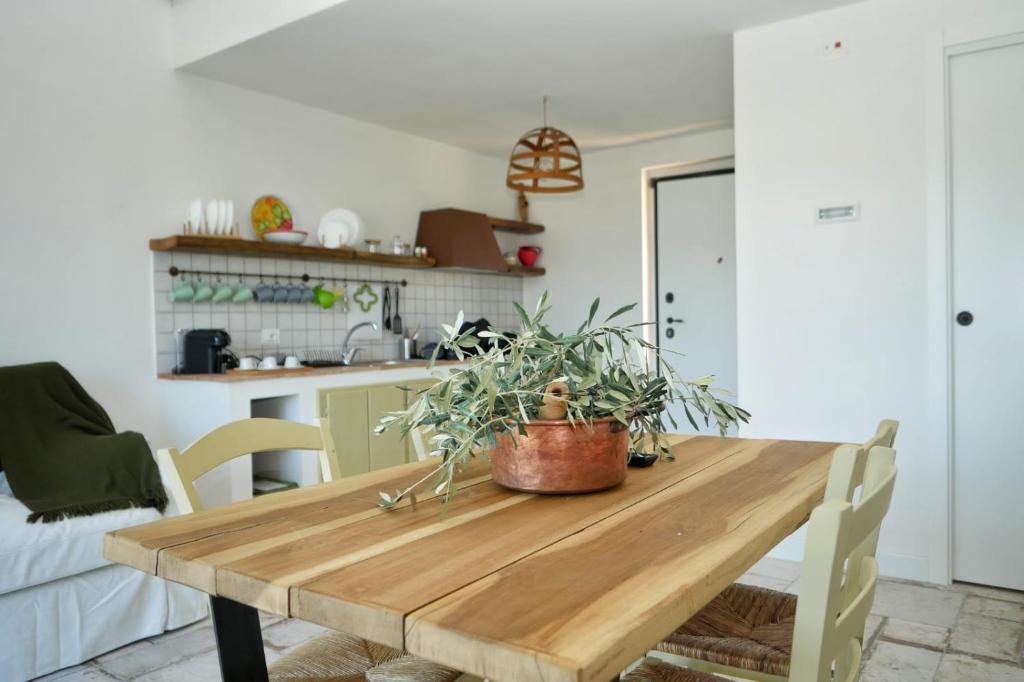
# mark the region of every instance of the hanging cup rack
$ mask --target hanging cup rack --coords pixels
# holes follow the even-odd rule
[[[299,275],[283,274],[247,273],[227,271],[205,270],[188,269],[172,266],[167,270],[171,277],[190,275],[218,277],[243,278],[265,280],[284,280],[308,282],[312,280],[351,284],[374,284],[406,287],[408,284],[407,280],[388,280],[323,276],[312,277],[307,272]]]

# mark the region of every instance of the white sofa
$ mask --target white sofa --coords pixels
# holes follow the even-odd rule
[[[53,523],[27,523],[28,508],[15,499],[0,471],[0,681],[22,682],[84,661],[137,640],[183,626],[207,616],[208,598],[189,588],[162,580],[124,566],[111,564],[102,557],[102,539],[105,532],[158,519],[162,516],[156,509],[127,509],[68,519]]]

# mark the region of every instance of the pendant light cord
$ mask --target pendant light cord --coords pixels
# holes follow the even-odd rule
[[[544,94],[543,99],[543,125],[545,128],[548,126],[547,119],[547,110],[548,96]]]

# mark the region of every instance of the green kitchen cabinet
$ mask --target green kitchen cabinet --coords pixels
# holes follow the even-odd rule
[[[429,379],[402,383],[401,385],[413,389],[412,394],[402,390],[395,384],[389,384],[321,389],[318,395],[319,414],[328,419],[329,426],[339,457],[342,476],[348,476],[406,463],[415,460],[416,454],[413,444],[403,437],[398,429],[380,434],[374,434],[374,428],[384,414],[405,409],[416,397],[415,392],[431,385],[435,380]]]
[[[407,443],[398,427],[380,434],[374,434],[373,429],[386,413],[405,409],[406,403],[405,392],[394,386],[376,386],[368,389],[369,419],[369,455],[370,469],[375,470],[408,462]]]
[[[330,431],[339,456],[341,476],[349,476],[370,471],[370,458],[369,439],[370,435],[368,389],[364,388],[321,389],[319,398],[321,416],[327,418]]]

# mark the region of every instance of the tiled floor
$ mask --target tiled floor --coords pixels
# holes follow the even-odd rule
[[[863,682],[1024,682],[1024,593],[967,585],[943,588],[899,581],[881,581],[868,624],[867,650],[862,676]],[[65,682],[122,680],[143,682],[212,681],[219,679],[214,637],[208,620],[107,654],[82,665],[40,679]],[[268,663],[325,630],[302,622],[265,617],[263,631]],[[765,558],[740,581],[795,593],[799,592],[799,564]]]

